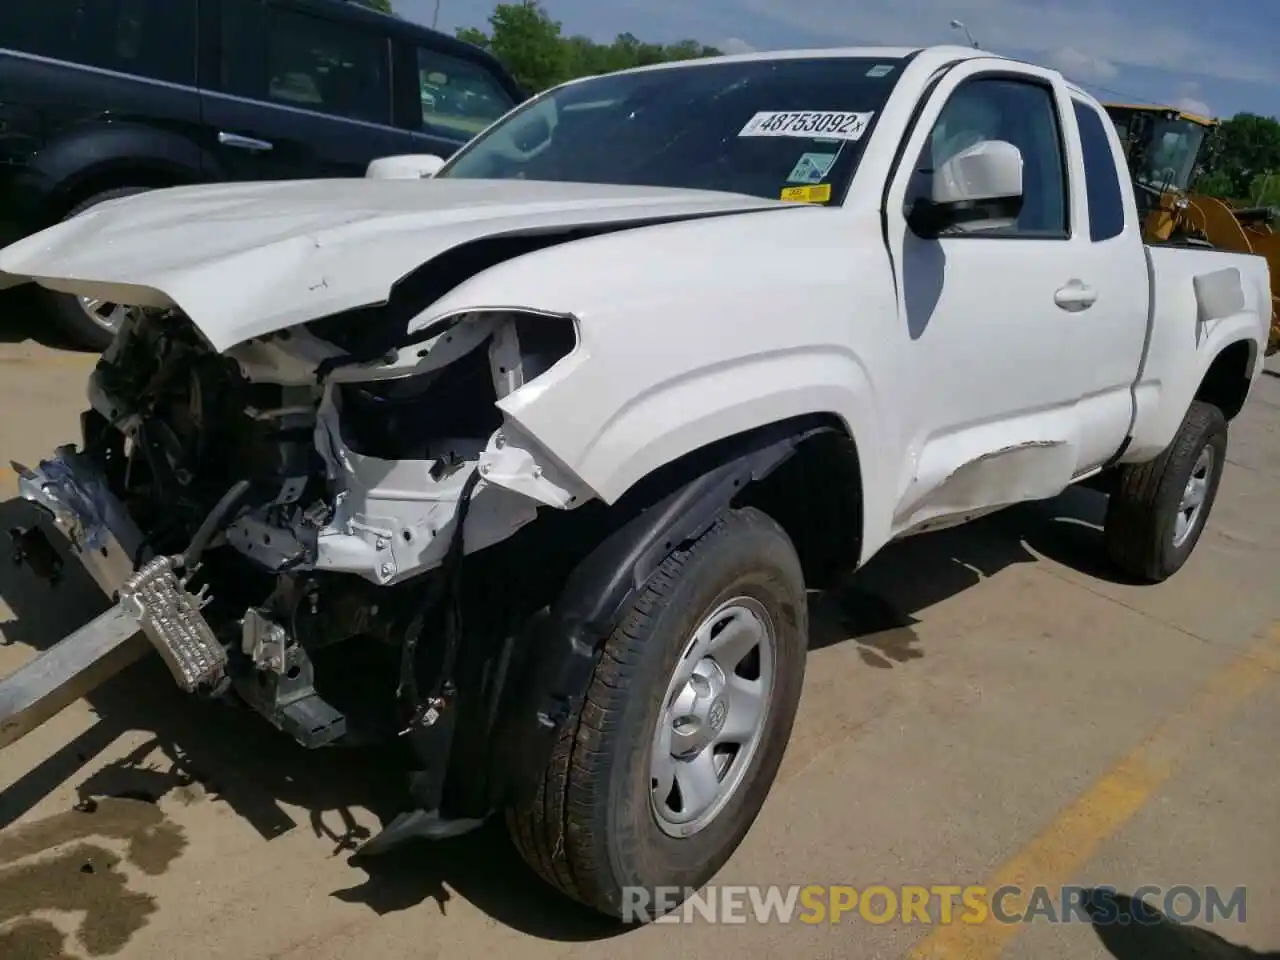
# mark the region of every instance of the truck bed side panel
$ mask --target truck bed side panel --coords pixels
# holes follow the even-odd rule
[[[1141,462],[1152,459],[1169,444],[1214,359],[1228,346],[1243,339],[1251,343],[1255,377],[1260,363],[1270,314],[1269,277],[1266,261],[1259,257],[1204,249],[1153,246],[1149,248],[1154,297],[1150,343],[1135,390],[1136,408],[1133,438],[1123,459],[1127,462]]]

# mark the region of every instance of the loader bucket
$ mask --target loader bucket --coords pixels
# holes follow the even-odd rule
[[[1267,226],[1244,225],[1234,209],[1219,199],[1203,195],[1191,195],[1182,216],[1191,227],[1203,235],[1208,243],[1219,249],[1262,256],[1267,262],[1270,274],[1272,308],[1270,332],[1265,353],[1270,355],[1280,351],[1280,234],[1274,233]]]

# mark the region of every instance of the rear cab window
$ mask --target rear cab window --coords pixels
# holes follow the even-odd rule
[[[1082,101],[1072,99],[1080,137],[1085,171],[1087,204],[1089,211],[1090,236],[1091,242],[1102,242],[1121,235],[1125,229],[1123,196],[1116,157],[1106,132],[1105,121],[1098,111]]]
[[[0,4],[0,46],[35,55],[171,83],[194,85],[196,81],[197,27],[196,0],[3,0]]]
[[[417,63],[422,131],[462,142],[469,140],[511,109],[516,103],[495,76],[481,64],[419,45],[417,49]]]

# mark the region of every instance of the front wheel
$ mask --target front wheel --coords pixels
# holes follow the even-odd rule
[[[1107,553],[1112,562],[1129,576],[1151,582],[1163,581],[1178,571],[1186,562],[1198,542],[1214,503],[1226,460],[1228,424],[1220,408],[1196,400],[1191,405],[1171,445],[1150,463],[1127,465],[1121,469],[1109,501],[1104,530]]]
[[[580,712],[565,728],[532,804],[508,813],[508,827],[521,854],[542,877],[568,895],[604,913],[627,920],[646,920],[674,907],[713,876],[737,848],[757,816],[775,777],[790,735],[802,688],[807,644],[807,600],[800,562],[786,533],[768,516],[751,508],[729,512],[692,545],[668,558],[640,596],[616,619]]]

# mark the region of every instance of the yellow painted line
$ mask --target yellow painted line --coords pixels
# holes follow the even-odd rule
[[[1011,884],[1028,893],[1037,886],[1054,889],[1070,882],[1106,841],[1131,819],[1174,774],[1179,766],[1207,730],[1223,720],[1280,675],[1280,622],[1275,622],[1260,641],[1211,676],[1182,709],[1161,723],[1133,750],[1062,811],[1035,837],[995,871],[984,883],[987,893]],[[983,924],[938,926],[909,953],[910,960],[996,960],[1008,943],[1020,933],[1024,925],[1000,923],[990,917]],[[1010,896],[1002,906],[1007,913],[1020,913],[1027,905]]]

